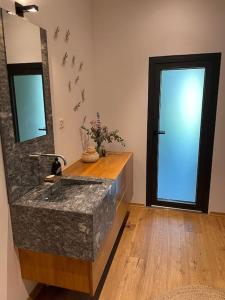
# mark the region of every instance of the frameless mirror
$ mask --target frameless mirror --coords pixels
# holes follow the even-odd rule
[[[47,132],[45,108],[44,89],[43,78],[41,45],[40,32],[40,28],[17,16],[11,15],[4,11],[3,15],[4,33],[9,83],[13,117],[16,142],[22,142],[46,135]]]

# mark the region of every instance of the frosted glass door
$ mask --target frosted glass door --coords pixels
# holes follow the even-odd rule
[[[159,133],[165,131],[165,134],[160,134],[158,142],[158,177],[157,196],[158,200],[180,202],[187,202],[196,203],[196,193],[198,166],[199,147],[202,109],[205,72],[205,68],[190,68],[184,69],[165,70],[161,71],[160,92],[160,106]]]

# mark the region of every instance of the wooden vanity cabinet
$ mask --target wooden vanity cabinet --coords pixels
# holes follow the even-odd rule
[[[21,268],[21,274],[24,279],[32,280],[38,282],[82,292],[92,295],[94,295],[112,250],[121,227],[128,211],[128,207],[133,195],[133,157],[132,153],[127,153],[111,153],[106,157],[93,164],[85,164],[80,161],[75,163],[64,171],[64,175],[77,176],[88,176],[102,178],[107,178],[116,180],[116,213],[113,224],[104,241],[95,261],[83,261],[61,256],[50,254],[33,252],[29,250],[19,249],[19,256]]]

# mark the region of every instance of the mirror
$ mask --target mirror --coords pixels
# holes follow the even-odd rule
[[[34,25],[19,17],[7,14],[6,11],[0,8],[0,72],[1,76],[0,85],[0,127],[2,147],[3,153],[9,203],[13,203],[28,192],[40,184],[44,178],[48,175],[51,169],[52,159],[42,159],[40,162],[29,157],[30,153],[40,152],[47,153],[55,153],[51,98],[49,74],[47,31]]]
[[[4,11],[3,16],[4,34],[5,40],[6,56],[8,73],[14,128],[15,138],[16,142],[24,142],[39,137],[45,136],[47,133],[45,106],[44,87],[43,80],[42,57],[41,47],[40,28],[17,16],[11,15]]]

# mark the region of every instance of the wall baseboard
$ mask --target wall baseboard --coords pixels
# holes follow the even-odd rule
[[[212,211],[208,213],[211,215],[224,216],[225,216],[225,212],[216,212]]]
[[[44,284],[38,283],[31,293],[28,299],[26,300],[35,300],[36,298],[41,292],[46,285]]]

